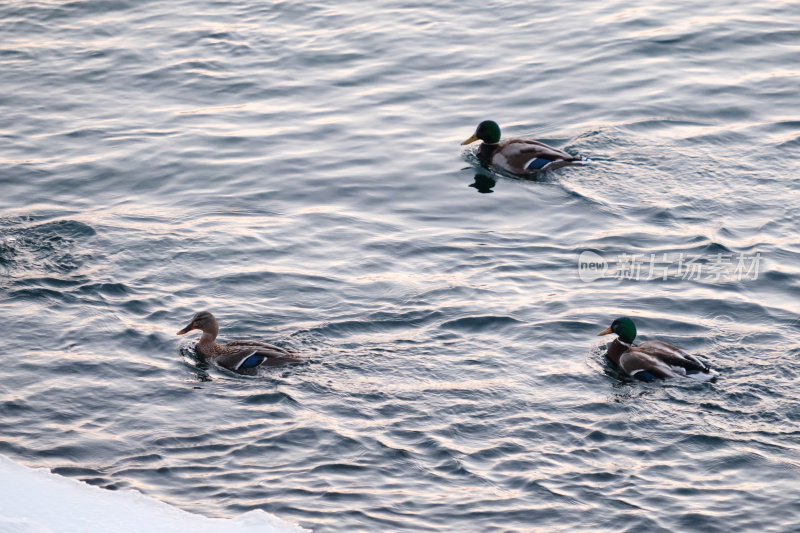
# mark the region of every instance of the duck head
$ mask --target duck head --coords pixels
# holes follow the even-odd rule
[[[618,335],[619,340],[627,344],[632,344],[636,336],[637,332],[634,322],[629,317],[621,317],[614,320],[609,328],[598,333],[598,336],[606,335],[613,333]]]
[[[462,145],[466,145],[481,139],[484,143],[491,144],[497,144],[500,140],[500,129],[497,123],[490,121],[484,121],[479,124],[474,134],[468,139],[461,143]]]
[[[218,323],[213,314],[207,311],[202,311],[197,313],[196,313],[188,325],[177,333],[178,335],[182,335],[188,332],[196,329],[204,332],[204,334],[208,334],[215,338],[217,336],[219,329]]]

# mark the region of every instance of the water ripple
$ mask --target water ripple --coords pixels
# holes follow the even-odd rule
[[[800,251],[795,240],[799,121],[788,112],[798,100],[791,4],[635,5],[626,0],[594,5],[568,3],[537,11],[518,1],[487,11],[485,6],[394,3],[328,5],[296,2],[139,4],[89,1],[2,4],[0,150],[0,297],[6,359],[0,377],[0,452],[106,488],[134,488],[185,509],[221,517],[261,508],[319,531],[638,531],[791,529],[797,522],[798,418],[793,362],[800,353]],[[629,380],[607,362],[596,333],[621,314],[636,316],[640,339],[666,339],[696,353],[721,373],[716,382],[643,384]],[[481,167],[472,148],[460,153],[458,143],[487,117],[503,125],[503,135],[535,138],[589,158],[593,164],[523,180]],[[199,309],[211,309],[221,321],[221,338],[257,338],[293,346],[309,361],[244,377],[198,361],[190,339],[174,334]],[[588,249],[615,263],[621,256],[694,257],[703,269],[723,257],[762,255],[758,276],[722,280],[673,273],[668,279],[610,275],[587,283],[578,278],[578,256]]]

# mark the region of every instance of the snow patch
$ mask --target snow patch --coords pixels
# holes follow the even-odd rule
[[[92,532],[113,533],[173,533],[183,531],[198,533],[305,533],[310,531],[284,521],[261,510],[249,511],[234,519],[210,518],[184,511],[133,490],[110,491],[52,473],[45,469],[32,469],[16,463],[0,454],[0,533],[88,533]]]

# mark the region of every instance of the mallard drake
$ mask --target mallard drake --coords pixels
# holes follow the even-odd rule
[[[478,126],[474,134],[461,144],[467,145],[479,140],[483,141],[477,153],[478,157],[482,162],[493,165],[518,175],[529,175],[570,165],[582,165],[583,161],[580,156],[573,156],[561,150],[556,149],[538,141],[522,139],[511,139],[500,143],[500,127],[493,121],[483,121]]]
[[[613,321],[610,327],[600,332],[598,336],[614,333],[619,336],[608,346],[607,355],[608,359],[633,378],[648,382],[658,379],[665,379],[679,377],[686,377],[705,382],[718,374],[695,357],[674,346],[662,341],[647,341],[637,346],[632,346],[637,333],[634,322],[630,318],[622,317]]]
[[[216,340],[219,330],[219,326],[215,317],[208,311],[197,312],[188,325],[176,334],[181,335],[196,329],[201,330],[203,333],[195,348],[198,354],[213,361],[223,367],[235,372],[242,373],[263,365],[277,365],[285,363],[302,361],[295,352],[269,344],[257,341],[245,340],[233,341],[226,344],[218,344]]]

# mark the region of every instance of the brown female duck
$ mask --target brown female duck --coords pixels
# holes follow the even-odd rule
[[[232,371],[240,373],[264,365],[276,365],[293,362],[303,361],[295,352],[269,344],[257,341],[245,340],[233,341],[226,344],[218,344],[216,340],[219,330],[218,322],[209,311],[201,311],[194,315],[190,323],[176,334],[182,335],[192,330],[198,329],[204,332],[196,346],[196,350],[199,355],[213,361],[223,367]]]
[[[613,333],[619,335],[608,347],[607,358],[629,376],[640,380],[649,382],[658,379],[666,379],[680,377],[686,377],[701,381],[708,381],[718,374],[693,355],[687,353],[679,348],[662,341],[647,341],[637,346],[632,346],[637,333],[635,325],[631,319],[623,316],[613,321],[610,327],[598,334],[599,336]]]
[[[482,121],[472,136],[461,144],[466,145],[479,140],[483,141],[477,153],[478,158],[484,163],[496,166],[517,175],[526,176],[547,170],[553,170],[564,166],[585,164],[580,156],[573,156],[563,151],[534,140],[518,139],[511,139],[500,143],[500,127],[493,121]]]

